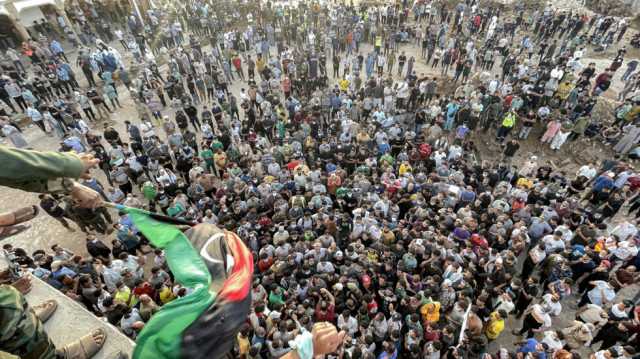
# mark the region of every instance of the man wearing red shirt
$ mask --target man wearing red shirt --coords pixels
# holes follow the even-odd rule
[[[138,279],[136,282],[136,286],[133,290],[133,294],[138,298],[144,294],[148,295],[151,299],[155,297],[155,291],[154,289],[149,282]]]
[[[595,85],[592,92],[592,96],[598,96],[602,93],[606,91],[610,86],[612,77],[612,71],[609,69],[606,70],[595,78]]]
[[[258,262],[258,268],[261,273],[262,273],[269,269],[273,263],[274,261],[272,257],[270,257],[267,253],[263,253],[260,255],[260,259]]]
[[[233,57],[232,62],[232,63],[235,68],[237,73],[244,82],[244,79],[245,81],[244,76],[241,63],[241,59],[239,55],[237,54]]]
[[[315,322],[334,322],[335,316],[335,299],[333,295],[325,288],[321,288],[320,293],[321,299],[316,306],[315,313]]]

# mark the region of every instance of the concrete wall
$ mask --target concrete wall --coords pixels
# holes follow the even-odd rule
[[[38,22],[45,17],[41,10],[40,11],[40,7],[30,7],[32,8],[27,8],[22,10],[19,15],[20,17],[21,22],[26,26],[31,26],[33,23],[33,21],[38,21]]]
[[[32,276],[32,290],[25,296],[30,305],[36,305],[50,299],[55,299],[58,303],[58,307],[55,313],[45,324],[45,329],[47,333],[57,347],[62,347],[66,343],[72,342],[80,337],[89,333],[96,328],[103,328],[107,334],[107,339],[104,346],[94,359],[114,359],[119,351],[128,354],[130,358],[135,343],[109,323],[100,319],[85,309],[81,304],[77,303],[54,288],[37,278]]]

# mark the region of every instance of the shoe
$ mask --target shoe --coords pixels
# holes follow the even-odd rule
[[[33,307],[36,316],[41,322],[45,323],[53,314],[56,310],[58,305],[57,301],[53,300],[48,300],[38,305]]]

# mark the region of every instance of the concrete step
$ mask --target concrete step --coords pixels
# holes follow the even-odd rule
[[[102,320],[87,310],[81,305],[36,277],[31,276],[32,290],[25,296],[28,302],[32,307],[52,298],[58,302],[58,308],[51,318],[45,324],[45,330],[58,349],[97,328],[103,328],[107,335],[106,343],[94,359],[114,359],[120,351],[131,356],[135,343],[115,327],[107,322]]]

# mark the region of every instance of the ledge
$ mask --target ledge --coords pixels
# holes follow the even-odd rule
[[[115,327],[86,310],[83,306],[34,276],[31,277],[32,288],[30,292],[25,296],[29,304],[33,306],[50,299],[55,299],[58,303],[58,308],[51,318],[46,322],[44,326],[47,333],[52,340],[56,347],[60,348],[66,344],[75,340],[82,336],[87,334],[92,330],[99,327],[105,330],[107,337],[106,343],[97,355],[92,358],[97,359],[111,359],[115,358],[118,352],[126,353],[131,357],[135,343]]]

